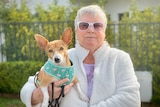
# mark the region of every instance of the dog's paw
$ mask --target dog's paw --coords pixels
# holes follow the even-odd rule
[[[86,102],[89,102],[89,98],[83,93],[80,87],[79,83],[78,82],[75,86],[75,88],[76,88],[79,95],[80,99]]]
[[[86,102],[89,102],[89,100],[87,96],[85,95],[80,95],[80,99]]]

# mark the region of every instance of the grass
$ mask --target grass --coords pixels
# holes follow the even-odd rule
[[[21,101],[20,99],[14,98],[10,98],[0,97],[0,107],[25,107],[25,106]]]

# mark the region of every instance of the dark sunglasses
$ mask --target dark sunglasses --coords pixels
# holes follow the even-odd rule
[[[78,25],[78,29],[81,30],[88,30],[90,26],[94,26],[92,27],[97,31],[102,29],[103,28],[103,24],[98,22],[92,22],[94,23],[88,22],[83,22],[81,21],[77,23]]]

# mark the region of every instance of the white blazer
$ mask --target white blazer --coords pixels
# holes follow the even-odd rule
[[[125,52],[114,48],[110,48],[109,44],[105,41],[104,43],[99,49],[95,51],[94,55],[95,61],[95,67],[94,74],[93,89],[89,104],[86,102],[80,99],[76,90],[74,87],[70,90],[70,92],[65,95],[61,102],[60,107],[140,107],[141,103],[139,90],[140,86],[137,80],[137,78],[135,74],[132,62],[129,55]],[[69,57],[73,63],[75,68],[77,78],[78,78],[82,91],[87,95],[87,78],[83,65],[83,61],[88,54],[90,52],[82,47],[77,43],[75,48],[73,48],[68,51],[69,53]],[[25,105],[27,103],[31,103],[31,96],[33,91],[36,87],[34,85],[33,78],[35,77],[29,77],[29,79],[26,83],[21,90],[20,96]]]

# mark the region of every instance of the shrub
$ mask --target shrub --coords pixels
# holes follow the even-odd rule
[[[154,104],[160,105],[160,66],[153,65],[155,66],[152,67],[154,72],[153,73],[153,92],[152,101],[150,101]]]
[[[37,71],[39,71],[41,67],[44,64],[41,62],[35,62],[27,61],[25,62],[20,61],[16,62],[8,62],[0,63],[0,91],[2,93],[7,93],[18,94],[20,90],[24,84],[27,80],[30,75],[34,75]]]

